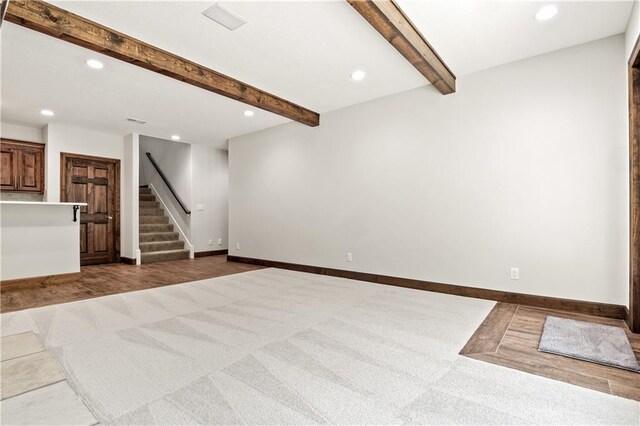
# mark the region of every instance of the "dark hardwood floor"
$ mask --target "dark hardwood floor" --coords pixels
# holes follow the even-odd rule
[[[637,358],[640,359],[640,335],[635,335],[630,332],[624,321],[524,306],[504,303],[498,303],[459,354],[472,358],[588,388],[602,392],[640,401],[640,374],[616,368],[537,351],[545,320],[548,315],[617,326],[625,329]]]
[[[226,256],[210,256],[194,259],[161,262],[138,266],[122,264],[112,264],[85,266],[81,268],[80,278],[68,282],[60,283],[42,284],[36,287],[0,289],[0,312],[7,312],[91,298],[113,294],[145,289],[227,275],[254,270],[263,268],[259,266],[230,262],[226,262]]]

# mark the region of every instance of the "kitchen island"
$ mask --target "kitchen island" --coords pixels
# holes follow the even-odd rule
[[[0,201],[0,280],[4,282],[32,278],[62,277],[80,273],[80,213],[77,207],[87,205],[83,203],[22,201]]]

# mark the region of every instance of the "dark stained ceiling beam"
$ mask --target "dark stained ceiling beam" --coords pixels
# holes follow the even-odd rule
[[[444,95],[454,93],[456,89],[456,77],[396,3],[392,0],[346,0],[350,5],[423,75]]]
[[[40,0],[11,0],[7,8],[5,20],[13,23],[144,68],[281,116],[314,127],[319,125],[319,114],[315,112],[235,79],[119,32]],[[3,7],[8,2],[4,0]]]

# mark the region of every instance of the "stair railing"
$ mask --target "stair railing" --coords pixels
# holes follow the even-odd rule
[[[151,163],[158,173],[178,203],[187,215],[191,215],[191,212],[184,204],[180,199],[176,193],[172,186],[166,177],[152,157],[151,153],[146,152],[146,156],[147,156]]]

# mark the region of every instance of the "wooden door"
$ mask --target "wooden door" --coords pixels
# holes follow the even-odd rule
[[[44,169],[43,164],[43,149],[41,148],[26,146],[20,147],[20,150],[17,159],[17,172],[18,180],[17,189],[20,191],[39,192],[43,192],[43,184],[44,178],[43,173]]]
[[[17,165],[18,161],[17,158],[20,152],[5,144],[0,144],[0,156],[1,160],[0,167],[0,190],[17,190]]]
[[[89,204],[80,208],[80,249],[82,265],[119,262],[119,187],[120,165],[119,160],[62,153],[61,158],[61,200],[67,202],[81,202]]]

